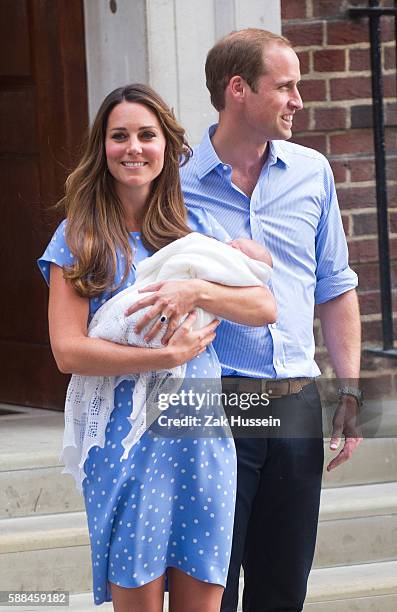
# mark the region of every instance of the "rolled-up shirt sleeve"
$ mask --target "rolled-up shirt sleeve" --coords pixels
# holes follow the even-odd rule
[[[316,258],[317,262],[316,277],[315,303],[320,304],[333,299],[358,286],[358,276],[349,266],[347,241],[345,236],[332,173],[329,163],[325,161],[323,180],[324,184],[324,205],[317,231],[316,242]]]

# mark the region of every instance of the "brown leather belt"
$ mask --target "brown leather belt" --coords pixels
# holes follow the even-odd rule
[[[262,379],[242,378],[230,376],[221,377],[233,386],[234,381],[239,391],[245,391],[247,392],[252,391],[253,380],[257,384],[260,382],[262,393],[267,393],[269,397],[274,399],[299,393],[304,387],[314,382],[315,378],[303,378],[275,379]]]

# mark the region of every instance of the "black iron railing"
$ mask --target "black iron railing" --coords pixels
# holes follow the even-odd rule
[[[388,223],[388,209],[386,167],[385,138],[383,96],[383,85],[381,61],[381,36],[380,21],[382,16],[390,16],[395,18],[395,28],[397,41],[397,0],[394,0],[394,7],[381,7],[379,0],[369,0],[368,7],[355,7],[348,10],[349,16],[356,18],[368,17],[369,21],[370,45],[372,80],[373,119],[374,146],[376,178],[376,192],[380,281],[383,347],[366,349],[366,351],[382,356],[391,357],[397,357],[397,351],[394,347],[393,314],[390,261],[390,253]],[[396,50],[396,67],[397,65],[397,48]]]

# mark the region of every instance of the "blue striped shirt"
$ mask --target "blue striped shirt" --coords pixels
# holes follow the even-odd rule
[[[189,209],[206,209],[225,230],[231,238],[246,237],[254,239],[268,248],[272,255],[274,268],[271,287],[277,302],[278,314],[276,323],[257,328],[224,321],[219,327],[214,345],[222,365],[223,374],[270,378],[305,377],[317,376],[320,371],[314,359],[315,347],[313,329],[314,305],[326,302],[357,286],[357,275],[349,268],[347,246],[337,200],[332,172],[326,158],[316,151],[285,141],[273,141],[269,143],[269,153],[251,197],[243,193],[231,180],[232,167],[220,161],[209,138],[217,126],[212,126],[190,160],[181,170],[182,185],[186,204]]]

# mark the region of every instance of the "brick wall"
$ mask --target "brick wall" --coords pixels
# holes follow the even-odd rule
[[[351,265],[360,276],[359,296],[362,316],[364,345],[381,345],[381,329],[375,189],[375,174],[373,149],[371,84],[368,19],[353,20],[347,16],[347,7],[367,6],[367,0],[282,0],[282,33],[290,39],[301,60],[302,83],[300,88],[305,108],[295,116],[293,141],[317,149],[327,156],[334,171],[345,230],[348,239]],[[395,320],[397,322],[397,113],[395,69],[394,18],[382,17],[382,57],[384,81],[389,209]],[[397,385],[393,375],[396,370],[396,360],[373,358],[363,354],[363,370],[368,378],[381,370],[386,388]],[[317,358],[323,371],[328,374],[332,372],[321,337],[318,321],[316,320]],[[393,6],[393,1],[384,0],[382,6]],[[394,331],[397,338],[397,324]]]

